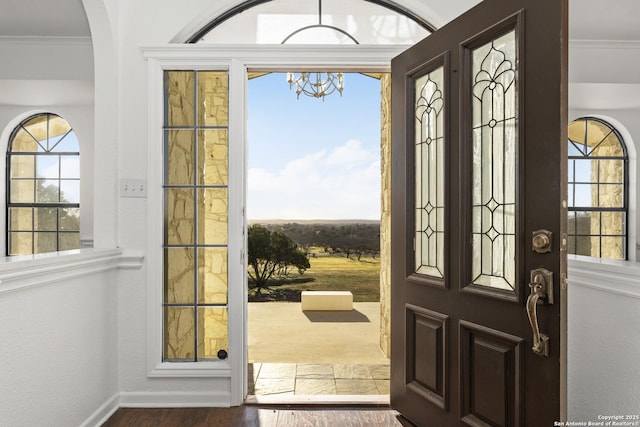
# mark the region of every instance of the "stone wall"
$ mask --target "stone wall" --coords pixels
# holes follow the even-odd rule
[[[591,238],[591,256],[612,259],[625,259],[625,239],[619,236],[624,236],[625,224],[625,218],[621,212],[603,212],[599,213],[592,213],[590,233],[595,236]],[[592,160],[591,165],[591,182],[599,182],[606,185],[591,185],[592,206],[615,207],[624,207],[624,186],[615,184],[624,182],[624,167],[623,160]],[[603,143],[598,150],[598,156],[622,156],[620,143],[609,144]],[[605,183],[612,183],[610,186]]]
[[[391,308],[391,198],[390,190],[391,184],[391,73],[383,73],[381,77],[381,193],[380,253],[381,258],[380,269],[380,346],[385,355],[390,356]]]

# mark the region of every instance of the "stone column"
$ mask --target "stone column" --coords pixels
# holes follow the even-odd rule
[[[383,73],[381,77],[381,182],[381,212],[380,235],[380,347],[387,357],[390,357],[391,305],[391,219],[390,215],[391,207],[391,196],[390,191],[391,183],[391,73]]]

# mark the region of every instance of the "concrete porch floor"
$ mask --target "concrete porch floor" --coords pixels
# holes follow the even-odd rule
[[[301,303],[248,303],[248,317],[249,395],[285,396],[293,395],[389,395],[389,361],[379,347],[379,302],[367,303],[354,303],[353,311],[301,311]]]
[[[352,364],[374,364],[387,363],[388,359],[381,350],[379,344],[380,306],[379,302],[354,303],[354,311],[302,311],[300,303],[261,303],[248,303],[248,354],[249,362],[271,363]]]

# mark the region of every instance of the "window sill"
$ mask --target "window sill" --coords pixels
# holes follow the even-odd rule
[[[122,249],[79,249],[75,250],[34,255],[7,257],[0,258],[0,294],[38,286],[102,271],[120,268],[141,268],[143,256],[123,256]]]
[[[163,362],[159,363],[148,372],[148,377],[163,378],[178,377],[208,377],[227,378],[231,377],[231,369],[228,361],[223,361],[217,362]]]
[[[617,294],[635,298],[640,298],[640,263],[632,261],[620,261],[581,256],[573,255],[569,255],[568,260],[568,268],[569,286],[575,285],[587,287],[609,293]]]

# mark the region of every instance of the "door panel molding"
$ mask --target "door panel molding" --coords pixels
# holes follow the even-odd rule
[[[524,360],[523,355],[524,338],[515,336],[477,324],[461,320],[459,324],[459,335],[460,361],[461,417],[462,421],[471,426],[510,426],[517,427],[522,425],[522,416],[523,364]]]
[[[413,305],[406,304],[406,334],[407,342],[405,382],[408,388],[434,404],[444,410],[448,410],[448,395],[449,391],[448,382],[449,375],[447,362],[449,334],[449,316]]]

